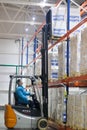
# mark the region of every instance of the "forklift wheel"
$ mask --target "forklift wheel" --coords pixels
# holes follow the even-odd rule
[[[40,118],[37,123],[38,129],[41,130],[46,130],[48,126],[48,122],[46,118]]]

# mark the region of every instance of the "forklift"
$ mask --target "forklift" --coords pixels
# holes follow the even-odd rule
[[[40,130],[46,130],[48,126],[48,46],[47,39],[48,41],[47,32],[47,25],[45,25],[42,30],[42,38],[43,46],[41,50],[42,58],[42,75],[40,76],[36,76],[30,77],[32,76],[15,75],[10,75],[10,79],[8,95],[8,104],[5,105],[4,120],[5,126],[8,128],[31,128],[36,129],[38,128]],[[21,105],[16,105],[16,103],[14,104],[11,103],[12,97],[12,82],[14,78],[27,78],[31,80],[33,86],[35,85],[33,84],[35,79],[35,77],[40,77],[42,82],[42,97],[41,95],[42,100],[42,104],[41,105],[40,101],[37,101],[37,95],[36,95],[31,99],[34,101],[36,101],[39,107],[35,107],[34,109],[31,109],[27,107],[22,105],[20,106]],[[16,101],[16,98],[15,99]]]

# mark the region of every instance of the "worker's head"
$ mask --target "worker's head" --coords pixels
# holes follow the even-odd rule
[[[16,82],[18,86],[22,86],[23,83],[21,79],[18,79]]]

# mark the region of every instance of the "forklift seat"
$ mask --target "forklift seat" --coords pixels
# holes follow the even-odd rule
[[[24,106],[28,106],[26,104],[22,103],[23,104],[18,103],[18,98],[15,92],[14,92],[15,104],[15,106],[22,106],[20,105]]]
[[[18,99],[16,93],[14,92],[15,104],[16,105],[18,105]]]

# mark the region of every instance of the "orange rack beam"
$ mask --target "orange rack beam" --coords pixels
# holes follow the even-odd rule
[[[87,87],[87,74],[85,75],[84,75],[73,77],[67,77],[66,79],[62,79],[57,81],[51,82],[49,82],[49,88],[53,87],[54,88],[61,87],[61,84],[59,87],[59,83],[64,83],[64,84],[69,86],[70,87],[78,87],[83,88]]]
[[[83,7],[86,11],[87,9],[87,0],[80,6]],[[85,12],[82,8],[80,11],[80,16],[82,16]]]

